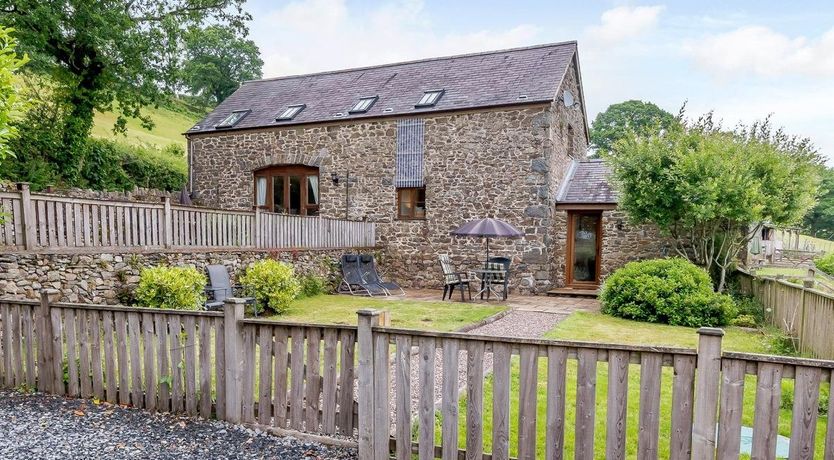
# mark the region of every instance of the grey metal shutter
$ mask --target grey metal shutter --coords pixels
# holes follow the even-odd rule
[[[397,134],[396,171],[394,181],[395,187],[400,188],[421,187],[425,186],[424,175],[424,160],[423,156],[424,142],[424,120],[420,119],[398,120]]]

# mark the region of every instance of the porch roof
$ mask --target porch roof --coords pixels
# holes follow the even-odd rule
[[[578,161],[574,160],[570,165],[557,195],[556,201],[557,205],[564,204],[617,204],[618,196],[610,181],[610,169],[602,160],[596,159]]]

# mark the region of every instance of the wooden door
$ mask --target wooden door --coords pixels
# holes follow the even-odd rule
[[[596,288],[600,281],[601,253],[602,227],[602,213],[598,211],[571,211],[568,215],[568,236],[566,267],[566,283],[567,287],[584,288]]]

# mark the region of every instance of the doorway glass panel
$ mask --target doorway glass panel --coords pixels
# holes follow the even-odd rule
[[[273,212],[280,213],[286,213],[286,202],[284,196],[285,191],[284,180],[284,176],[273,176]]]
[[[597,278],[597,247],[599,215],[586,215],[576,215],[573,221],[574,225],[573,232],[573,256],[572,277],[574,282],[596,282]]]
[[[301,195],[302,191],[301,176],[289,176],[289,214],[301,214],[301,209],[302,199]]]

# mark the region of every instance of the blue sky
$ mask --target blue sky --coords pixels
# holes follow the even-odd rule
[[[311,0],[279,1],[249,0],[247,8],[252,14],[251,35],[260,48],[265,62],[264,77],[270,77],[560,41],[577,39],[589,122],[610,104],[629,99],[649,100],[674,113],[687,101],[687,113],[692,117],[713,109],[726,125],[751,122],[773,113],[774,124],[784,126],[789,133],[810,137],[830,162],[834,164],[834,2],[740,1],[616,2],[610,1],[536,1],[526,2],[409,0],[380,2],[333,0]]]

